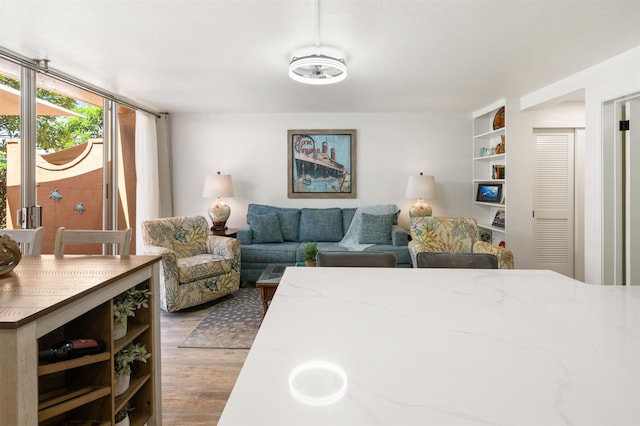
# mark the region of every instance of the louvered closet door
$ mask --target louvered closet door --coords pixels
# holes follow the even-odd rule
[[[541,269],[550,269],[568,276],[574,277],[574,133],[567,131],[537,130],[535,134],[536,144],[536,159],[534,193],[534,233],[536,265]]]

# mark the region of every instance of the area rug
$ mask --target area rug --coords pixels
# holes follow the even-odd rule
[[[188,337],[183,341],[180,347],[199,348],[247,349],[251,347],[263,318],[263,308],[260,297],[260,292],[258,288],[240,288],[235,292],[221,299],[211,307],[211,310]]]

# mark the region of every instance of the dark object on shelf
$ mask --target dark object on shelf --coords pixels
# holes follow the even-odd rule
[[[104,352],[106,346],[103,341],[95,339],[75,339],[60,342],[49,348],[39,351],[39,362],[55,362]]]
[[[497,164],[492,166],[492,178],[495,179],[504,179],[505,177],[505,166],[503,165],[497,165]]]
[[[479,232],[479,240],[491,244],[492,242],[492,234],[490,230],[486,229],[479,229],[478,234]]]
[[[502,201],[502,184],[484,184],[480,183],[482,184],[478,184],[478,188],[476,197],[476,201],[480,202],[484,202],[499,203]]]
[[[492,225],[493,226],[500,228],[505,228],[505,214],[504,210],[500,210],[498,211],[497,211],[493,220]]]
[[[496,114],[493,121],[493,129],[496,130],[504,127],[505,125],[505,107],[501,107]]]

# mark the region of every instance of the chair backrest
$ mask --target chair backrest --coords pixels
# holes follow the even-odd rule
[[[207,247],[207,242],[210,230],[207,220],[204,216],[196,215],[198,216],[180,216],[163,218],[143,221],[141,225],[142,237],[145,246],[157,246],[166,248],[175,251],[178,258],[190,257],[199,254],[206,253]]]
[[[39,227],[34,229],[4,229],[0,230],[0,236],[6,234],[19,244],[23,255],[28,256],[36,256],[41,254],[41,249],[43,234],[43,227]]]
[[[122,230],[67,230],[63,227],[57,228],[54,244],[54,255],[64,255],[64,244],[118,244],[118,255],[129,255],[130,251],[131,229],[129,228]]]
[[[342,252],[340,251],[319,251],[315,260],[318,267],[396,267],[397,261],[396,254],[389,252],[381,252],[349,251]]]
[[[477,223],[474,218],[462,217],[426,216],[428,217],[415,217],[410,219],[410,227],[412,240],[424,246],[424,251],[454,253],[472,253],[474,244],[478,241],[478,234]]]
[[[453,253],[431,252],[421,252],[416,255],[417,268],[456,268],[479,269],[498,269],[498,263],[496,255],[485,253]]]

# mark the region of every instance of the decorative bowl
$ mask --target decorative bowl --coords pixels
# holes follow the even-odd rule
[[[0,275],[6,274],[12,271],[17,266],[21,259],[22,255],[19,244],[8,235],[5,234],[0,237]]]

